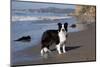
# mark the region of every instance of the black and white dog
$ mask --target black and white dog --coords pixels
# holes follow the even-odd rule
[[[62,53],[60,48],[62,47],[63,51],[63,53],[66,53],[65,47],[65,43],[68,33],[68,23],[63,23],[65,24],[58,23],[58,30],[48,30],[44,32],[41,40],[42,45],[41,48],[41,56],[45,55],[44,54],[44,53],[51,52],[49,49],[49,47],[53,44],[57,45],[56,46],[56,48],[59,54],[61,54]]]

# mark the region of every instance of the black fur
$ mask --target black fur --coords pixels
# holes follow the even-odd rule
[[[67,29],[68,26],[68,23],[64,23],[64,27],[66,31],[68,31],[68,27]]]
[[[59,33],[62,27],[62,24],[60,23],[58,23],[58,29]]]
[[[49,50],[49,46],[53,44],[53,43],[58,44],[59,42],[59,36],[56,34],[58,34],[58,30],[48,30],[43,33],[41,44],[42,42],[42,47],[41,48],[47,47]]]

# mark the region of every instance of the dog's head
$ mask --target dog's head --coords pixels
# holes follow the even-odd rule
[[[65,24],[58,23],[58,29],[59,33],[61,31],[66,31],[67,33],[68,27],[68,23],[63,23]]]

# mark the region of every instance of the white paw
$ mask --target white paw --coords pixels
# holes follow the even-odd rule
[[[62,54],[62,52],[57,52],[60,54]]]
[[[63,53],[66,53],[66,51],[63,51]]]

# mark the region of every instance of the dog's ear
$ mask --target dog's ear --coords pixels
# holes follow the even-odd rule
[[[60,23],[58,23],[58,31],[60,31],[62,26],[62,24]]]
[[[67,32],[68,28],[68,23],[66,23],[68,22],[64,23],[64,27]]]
[[[63,24],[65,25],[63,26],[68,27],[68,23],[67,22]]]
[[[61,26],[63,24],[59,23],[58,22],[58,26]]]

